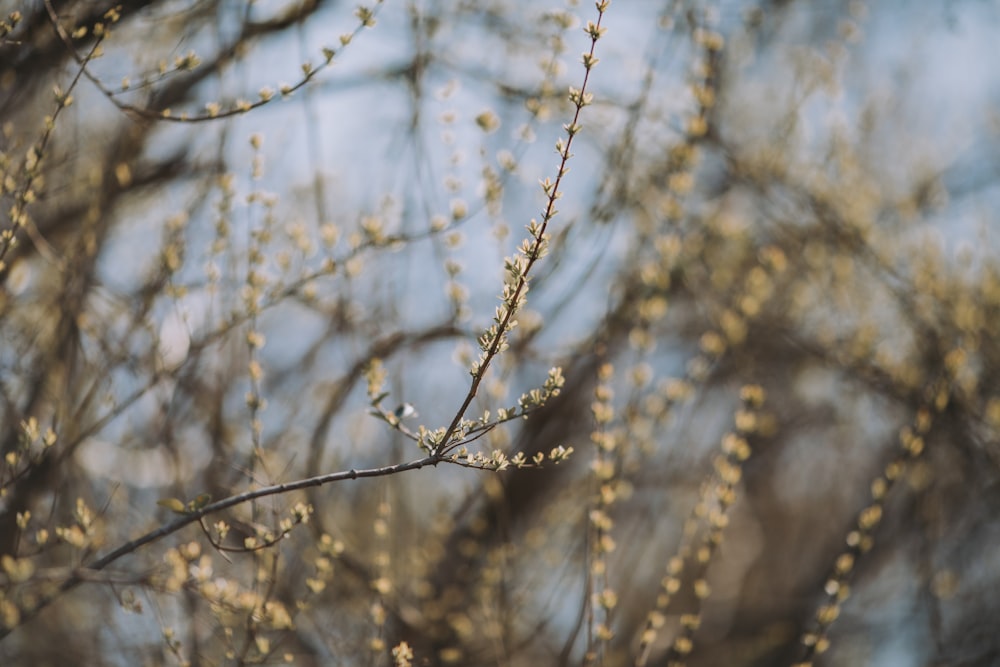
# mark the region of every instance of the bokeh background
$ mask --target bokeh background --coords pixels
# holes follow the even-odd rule
[[[407,429],[446,427],[468,392],[477,336],[491,323],[509,257],[547,203],[537,181],[557,176],[556,142],[575,111],[566,91],[582,84],[593,2],[494,0],[387,1],[364,11],[340,1],[124,1],[0,2],[8,27],[0,38],[1,228],[16,234],[0,268],[0,520],[3,665],[404,665],[391,649],[406,641],[420,665],[989,665],[1000,662],[996,617],[1000,434],[1000,268],[996,222],[1000,77],[994,64],[1000,12],[991,2],[612,2],[603,17],[597,57],[550,238],[508,349],[491,368],[467,417],[512,406],[561,366],[566,386],[540,411],[492,430],[469,449],[534,455],[573,446],[565,462],[492,473],[448,464],[403,474],[334,484],[241,506],[136,551],[39,610],[34,607],[78,567],[173,518],[167,499],[223,498],[255,487],[420,458],[418,446],[372,413],[368,384],[375,359],[385,372],[383,408],[412,403]],[[314,511],[273,546],[247,552],[245,540],[273,537],[299,501]]]

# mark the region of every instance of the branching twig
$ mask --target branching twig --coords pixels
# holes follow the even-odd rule
[[[564,126],[568,139],[557,141],[556,148],[561,160],[555,181],[546,178],[541,184],[548,201],[540,223],[533,219],[528,226],[530,238],[525,240],[519,250],[520,254],[508,258],[506,269],[508,276],[502,297],[503,303],[497,310],[493,325],[480,338],[482,354],[471,370],[472,381],[463,402],[442,437],[436,444],[435,452],[440,453],[450,448],[452,438],[459,429],[467,412],[492,361],[507,348],[507,335],[518,322],[513,318],[525,301],[531,269],[546,252],[548,223],[558,214],[554,204],[561,195],[559,188],[568,169],[567,164],[571,155],[570,150],[575,135],[582,129],[579,121],[582,108],[591,102],[592,97],[586,90],[591,70],[599,61],[594,55],[597,41],[606,29],[599,25],[611,0],[600,0],[595,3],[598,11],[598,22],[588,22],[585,30],[591,39],[590,49],[582,57],[585,73],[581,89],[570,88],[570,100],[576,106],[573,120]]]
[[[430,456],[403,463],[375,468],[340,471],[286,483],[269,486],[241,493],[198,508],[138,538],[131,541],[78,569],[52,593],[41,597],[33,608],[22,612],[20,624],[24,623],[62,595],[89,579],[92,574],[102,570],[119,559],[180,530],[193,523],[198,522],[204,517],[256,499],[282,494],[341,481],[386,476],[438,464],[441,460],[439,456]],[[4,638],[18,626],[0,628],[0,641]]]

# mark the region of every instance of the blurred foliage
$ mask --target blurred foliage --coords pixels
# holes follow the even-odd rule
[[[0,526],[0,663],[7,665],[864,665],[986,665],[1000,662],[996,604],[1000,451],[1000,258],[996,233],[999,79],[989,60],[999,16],[993,3],[731,2],[612,2],[602,17],[592,3],[452,0],[377,3],[368,9],[329,0],[275,2],[49,0],[0,4]]]

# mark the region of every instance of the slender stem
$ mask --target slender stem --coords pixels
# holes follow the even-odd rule
[[[340,471],[252,490],[223,499],[187,513],[164,525],[122,545],[104,556],[94,560],[73,572],[54,592],[40,598],[34,607],[23,612],[18,626],[0,629],[0,640],[38,613],[56,599],[87,580],[92,573],[103,569],[121,558],[180,530],[204,517],[259,498],[281,494],[341,481],[385,476],[434,465],[442,460],[437,456],[429,456],[404,463],[375,468]]]
[[[451,438],[458,429],[468,409],[478,392],[479,387],[492,361],[499,353],[513,318],[518,309],[518,304],[527,286],[530,271],[540,257],[546,234],[547,225],[556,214],[555,203],[560,194],[559,189],[563,178],[567,171],[566,165],[571,155],[570,150],[574,138],[580,127],[578,123],[582,109],[586,105],[585,96],[591,70],[596,61],[594,53],[600,32],[600,23],[604,13],[602,3],[598,3],[599,16],[591,40],[589,52],[584,55],[585,73],[581,88],[575,99],[575,112],[572,122],[565,126],[568,135],[566,143],[560,150],[560,162],[555,181],[547,190],[547,204],[537,233],[533,233],[533,241],[524,270],[520,272],[514,292],[505,300],[508,305],[484,357],[473,376],[469,389],[458,411],[438,444],[438,452],[445,451]]]

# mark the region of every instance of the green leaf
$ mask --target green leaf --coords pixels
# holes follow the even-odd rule
[[[165,498],[157,501],[157,505],[164,507],[178,514],[185,514],[187,511],[183,502],[176,498]]]
[[[188,504],[188,511],[194,511],[199,510],[211,502],[212,496],[207,493],[202,493],[197,496],[191,501]]]

